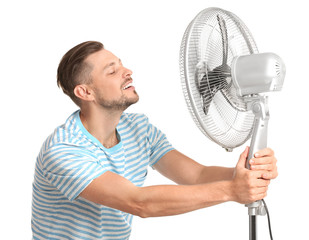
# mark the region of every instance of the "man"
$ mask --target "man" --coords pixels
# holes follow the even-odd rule
[[[245,163],[248,152],[248,148],[242,153],[235,168],[213,167],[203,166],[174,149],[168,141],[163,133],[150,123],[145,115],[124,113],[124,109],[140,100],[133,85],[132,71],[124,67],[120,59],[105,49],[100,42],[89,41],[79,44],[67,52],[62,59],[58,68],[57,83],[63,90],[80,108],[67,119],[66,123],[59,127],[46,139],[37,158],[33,188],[32,227],[33,239],[129,239],[133,214],[144,218],[146,217],[165,216],[179,214],[229,201],[235,201],[241,203],[249,203],[265,197],[270,180],[277,177],[276,160],[272,149],[264,149],[255,154],[255,158],[251,160],[252,170],[245,169]],[[143,187],[148,165],[180,185],[162,185]]]

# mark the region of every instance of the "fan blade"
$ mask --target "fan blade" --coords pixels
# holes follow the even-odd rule
[[[243,25],[240,21],[236,19],[232,19],[235,23],[235,24],[238,28],[241,33],[241,37],[242,35],[248,49],[249,54],[253,54],[253,53],[257,52],[257,48],[255,51],[252,46],[252,42],[251,42],[252,41],[254,41],[252,37],[251,40],[250,42],[250,40],[248,37],[249,34],[247,29],[246,31]]]
[[[203,111],[207,116],[209,109],[211,101],[217,92],[227,88],[231,85],[231,81],[228,82],[227,79],[231,77],[231,72],[230,68],[227,64],[228,52],[228,38],[226,25],[225,21],[222,16],[218,14],[217,19],[220,29],[222,41],[222,65],[219,66],[210,71],[207,66],[206,62],[201,62],[196,66],[196,70],[195,74],[197,85],[203,101]]]
[[[217,20],[220,28],[222,40],[222,50],[223,56],[222,65],[226,65],[227,64],[228,50],[228,37],[226,25],[225,21],[222,17],[221,15],[217,15]]]
[[[213,98],[217,92],[223,90],[221,89],[226,89],[230,86],[231,80],[229,83],[227,80],[228,77],[230,77],[230,69],[228,65],[222,65],[212,70],[214,71],[209,71],[204,75],[200,81],[200,87],[199,89],[201,96],[203,100],[203,110],[206,115],[207,115],[209,110],[210,104]]]

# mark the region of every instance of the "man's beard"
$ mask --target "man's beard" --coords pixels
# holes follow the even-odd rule
[[[137,102],[138,102],[139,98],[139,97],[135,90],[134,89],[135,97],[129,98],[124,94],[123,93],[119,99],[110,101],[103,98],[105,97],[98,95],[97,101],[101,107],[102,107],[109,110],[119,110],[123,111],[127,109],[128,107]]]

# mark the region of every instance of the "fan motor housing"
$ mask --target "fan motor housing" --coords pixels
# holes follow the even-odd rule
[[[282,88],[285,75],[285,66],[281,58],[277,55],[273,53],[257,53],[259,54],[254,54],[235,57],[232,62],[231,68],[231,72],[233,83],[237,90],[237,94],[240,96],[269,92],[274,91],[280,91]]]

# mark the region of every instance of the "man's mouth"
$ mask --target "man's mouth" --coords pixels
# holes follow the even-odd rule
[[[128,90],[126,89],[134,88],[133,83],[132,85],[132,81],[128,82],[123,88],[123,90]]]

